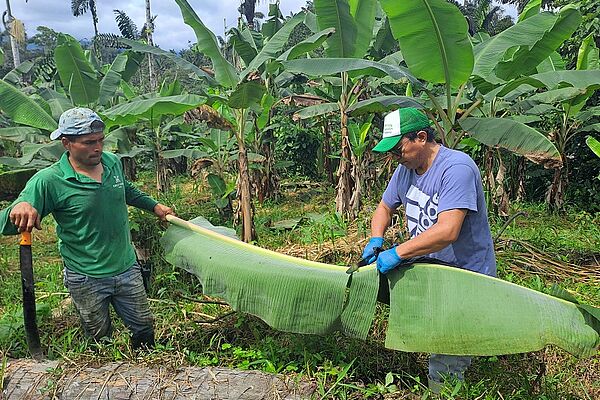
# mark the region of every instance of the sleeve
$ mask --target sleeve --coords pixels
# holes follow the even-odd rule
[[[0,233],[4,235],[14,235],[19,233],[16,226],[10,222],[9,215],[15,205],[22,202],[26,202],[36,209],[42,219],[54,210],[54,200],[48,187],[48,183],[43,174],[39,172],[30,179],[17,199],[7,208],[0,212]]]
[[[443,175],[439,195],[438,212],[446,211],[452,209],[467,209],[471,211],[477,212],[477,177],[472,168],[465,164],[458,164],[452,166],[445,171]]]
[[[127,205],[133,206],[137,208],[144,209],[148,211],[153,212],[154,208],[158,202],[148,195],[134,186],[132,183],[125,179],[125,196]]]
[[[402,198],[399,194],[406,192],[401,190],[401,181],[400,177],[401,171],[401,166],[398,166],[394,172],[382,196],[382,200],[387,206],[393,210],[397,209],[402,203]]]

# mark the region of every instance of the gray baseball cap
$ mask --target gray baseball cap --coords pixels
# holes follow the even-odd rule
[[[50,139],[54,140],[59,138],[63,135],[84,135],[103,131],[105,126],[101,118],[93,111],[87,108],[72,108],[62,113],[59,120],[58,129],[54,131],[50,134]]]

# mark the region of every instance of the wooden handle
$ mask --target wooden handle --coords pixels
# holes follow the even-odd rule
[[[31,232],[21,232],[20,246],[21,245],[26,245],[31,246],[32,243]]]

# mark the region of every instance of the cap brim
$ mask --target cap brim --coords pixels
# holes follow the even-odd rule
[[[55,140],[59,138],[62,134],[62,133],[60,129],[57,129],[50,134],[50,138],[51,140]]]
[[[402,136],[403,135],[399,135],[397,136],[396,136],[384,138],[373,148],[373,151],[378,152],[386,152],[394,148],[400,140]]]

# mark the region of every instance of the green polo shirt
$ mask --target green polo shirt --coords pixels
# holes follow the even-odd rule
[[[68,160],[68,152],[65,152],[59,161],[51,166],[40,171],[31,178],[17,200],[8,208],[0,212],[0,226],[2,234],[18,234],[17,230],[7,217],[15,204],[25,201],[31,204],[38,212],[42,218],[51,213],[56,221],[60,253],[67,268],[73,271],[93,277],[114,276],[123,272],[132,266],[136,260],[135,252],[131,243],[127,204],[153,212],[156,201],[136,188],[124,178],[120,161],[114,154],[104,152],[101,159],[104,169],[101,183],[74,171]]]

